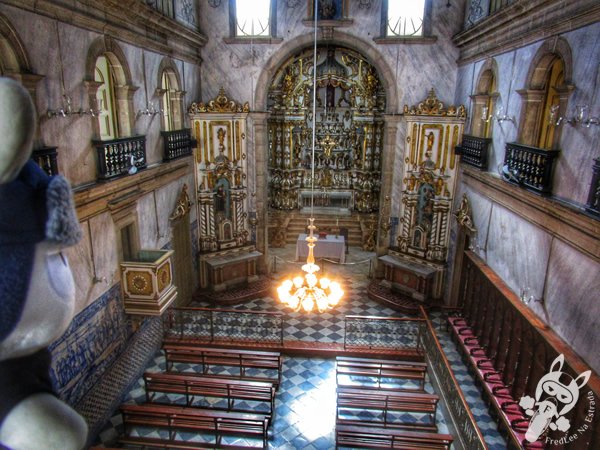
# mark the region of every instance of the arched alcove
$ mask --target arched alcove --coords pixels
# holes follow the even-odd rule
[[[483,138],[490,138],[492,130],[493,116],[498,96],[497,88],[498,72],[497,64],[494,58],[490,58],[484,62],[479,72],[473,94],[471,97],[473,101],[472,115],[473,119],[471,127],[471,135]]]
[[[178,130],[183,128],[183,110],[182,101],[184,93],[181,88],[181,77],[178,69],[172,58],[164,57],[161,62],[158,69],[156,86],[158,86],[156,93],[161,99],[161,108],[163,112],[162,129],[166,131]]]
[[[294,54],[275,71],[268,94],[267,108],[271,114],[268,123],[269,207],[280,210],[302,210],[313,203],[313,186],[316,193],[316,203],[323,214],[371,213],[378,210],[381,177],[386,95],[376,69],[362,54],[345,46],[328,45],[318,47],[316,61],[313,47],[307,47]],[[316,100],[315,129],[313,133],[313,94]],[[316,74],[316,95],[313,91],[315,70]],[[313,138],[314,142],[314,169],[312,158]]]
[[[93,109],[102,109],[97,104],[97,91],[102,87],[102,83],[96,81],[96,66],[98,58],[103,57],[107,59],[111,77],[114,84],[115,115],[118,127],[118,137],[126,137],[132,135],[135,117],[133,105],[133,96],[138,87],[133,85],[131,73],[124,53],[118,44],[107,35],[96,39],[90,46],[86,61],[85,83],[88,89],[89,103]],[[94,122],[95,135],[100,137],[100,114]]]
[[[522,98],[522,111],[519,123],[519,135],[518,142],[522,144],[539,147],[542,135],[546,135],[544,147],[556,149],[559,145],[562,128],[549,122],[549,109],[554,105],[558,106],[556,116],[565,116],[568,106],[568,100],[575,87],[572,83],[572,54],[568,42],[562,38],[554,38],[546,41],[541,45],[532,60],[527,76],[525,89],[518,91]]]

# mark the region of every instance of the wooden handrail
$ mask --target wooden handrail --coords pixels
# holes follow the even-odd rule
[[[486,277],[491,283],[495,285],[505,298],[523,317],[550,346],[556,353],[564,355],[566,365],[570,366],[575,372],[580,373],[591,369],[589,365],[571,349],[571,347],[563,340],[546,324],[542,321],[527,307],[521,302],[519,298],[497,274],[480,258],[473,252],[469,251],[465,251],[465,255]],[[592,372],[586,386],[593,391],[597,398],[600,398],[600,376],[592,370]]]
[[[479,443],[481,444],[480,449],[488,449],[482,433],[478,426],[475,418],[462,391],[444,351],[443,350],[435,332],[434,328],[423,306],[419,306],[422,315],[423,315],[427,330],[433,341],[435,349],[447,371],[454,386],[454,391],[458,396],[459,402],[466,414]],[[453,405],[447,405],[447,409],[450,413],[452,415],[457,405],[455,401]],[[429,356],[432,352],[432,348],[426,345],[422,345],[425,349],[425,354]],[[464,435],[457,429],[460,441],[464,438]],[[452,418],[459,422],[458,418]],[[468,424],[462,423],[463,427]],[[436,368],[429,366],[434,370]]]

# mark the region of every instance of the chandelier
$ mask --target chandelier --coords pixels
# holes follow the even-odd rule
[[[279,300],[296,311],[302,309],[308,313],[316,307],[319,312],[323,312],[338,304],[344,293],[339,283],[324,277],[319,279],[316,274],[321,268],[315,263],[313,250],[318,239],[314,234],[315,227],[313,214],[314,196],[314,185],[316,113],[317,72],[316,68],[317,58],[317,20],[318,0],[315,0],[314,27],[313,85],[312,114],[312,147],[311,178],[311,217],[309,221],[309,234],[306,239],[308,247],[308,254],[306,263],[301,267],[305,274],[300,274],[293,278],[284,280],[277,290]]]

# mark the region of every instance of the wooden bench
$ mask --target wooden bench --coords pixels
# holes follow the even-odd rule
[[[437,431],[436,420],[436,410],[439,399],[438,395],[428,393],[384,390],[362,389],[338,387],[337,394],[337,412],[336,417],[337,423],[344,425],[359,425],[367,423],[387,427],[397,427],[418,430]],[[427,422],[403,422],[389,413],[407,412],[424,414],[427,418]],[[359,413],[366,411],[378,413],[371,416]]]
[[[345,375],[353,377],[368,377],[376,379],[375,384],[361,383],[361,388],[367,388],[372,387],[378,389],[382,388],[382,379],[405,380],[416,381],[418,385],[417,390],[424,390],[425,377],[427,372],[427,364],[423,362],[402,361],[338,356],[336,359],[336,379],[339,385],[343,385],[340,382],[340,376]]]
[[[164,448],[239,448],[239,445],[232,445],[222,442],[223,437],[234,437],[255,438],[259,439],[263,449],[268,447],[268,418],[260,414],[252,414],[154,404],[132,405],[126,404],[121,406],[125,436],[119,440],[122,444],[145,446],[164,446]],[[134,427],[150,427],[168,432],[168,438],[164,439],[139,436],[134,436],[130,433]],[[204,433],[212,436],[214,442],[188,442],[177,439],[177,433],[181,432]]]
[[[163,350],[165,354],[167,371],[172,371],[174,362],[202,365],[203,374],[209,374],[211,366],[235,367],[239,369],[238,378],[260,381],[272,381],[278,387],[281,381],[282,359],[280,352],[273,352],[235,349],[204,347],[182,344],[163,344]],[[261,370],[263,374],[254,376],[246,374],[249,369],[256,369]],[[228,374],[224,376],[231,378],[236,375]],[[211,372],[210,376],[221,376]]]
[[[358,426],[352,426],[336,425],[336,449],[340,448],[399,449],[416,449],[439,450],[449,450],[453,441],[453,436],[446,434],[414,432],[388,428],[370,428]]]
[[[274,410],[275,388],[273,383],[265,381],[232,380],[224,378],[182,373],[153,373],[147,372],[143,375],[147,402],[154,401],[156,392],[172,394],[173,393],[185,396],[186,406],[193,406],[194,400],[200,397],[222,398],[227,399],[227,411],[255,412],[257,408],[256,402],[268,405],[268,410],[263,413],[272,416]],[[252,402],[244,408],[241,404],[236,404],[236,400]]]

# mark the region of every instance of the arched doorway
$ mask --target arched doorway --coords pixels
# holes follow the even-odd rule
[[[370,61],[358,52],[344,46],[331,44],[318,50],[316,64],[317,78],[314,181],[312,175],[312,112],[314,56],[312,48],[308,47],[288,58],[275,72],[268,91],[267,108],[271,114],[268,123],[268,141],[267,159],[269,178],[269,207],[273,210],[302,213],[307,212],[313,200],[315,213],[332,216],[338,222],[340,216],[356,216],[373,214],[379,210],[381,182],[384,123],[383,116],[386,106],[385,92],[377,70]],[[314,185],[314,199],[311,198],[313,181]]]

